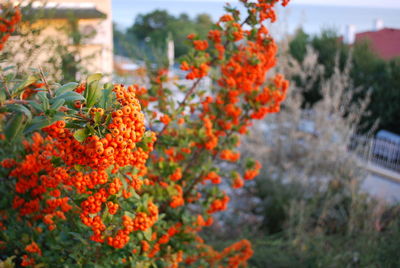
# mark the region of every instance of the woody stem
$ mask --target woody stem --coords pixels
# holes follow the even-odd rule
[[[184,98],[179,104],[178,109],[176,110],[178,110],[186,105],[187,99],[188,101],[189,96],[193,94],[196,88],[202,79],[203,78],[198,78],[193,84],[191,88],[189,89]],[[168,126],[170,124],[166,124],[158,134],[158,136],[161,136],[164,132]]]

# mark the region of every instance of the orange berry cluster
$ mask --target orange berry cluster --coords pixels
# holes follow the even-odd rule
[[[150,202],[148,204],[148,209],[147,207],[148,212],[147,214],[143,212],[138,212],[136,216],[133,221],[133,226],[134,230],[140,230],[144,231],[151,227],[157,221],[158,217],[158,208],[154,203]]]
[[[82,144],[75,140],[71,132],[67,129],[60,130],[55,124],[45,130],[51,136],[59,141],[58,145],[61,156],[67,165],[79,165],[88,166],[94,169],[103,170],[112,165],[116,172],[120,166],[132,165],[138,168],[138,170],[144,170],[145,161],[149,155],[140,148],[135,149],[137,142],[141,141],[145,131],[144,120],[144,116],[141,112],[140,104],[135,97],[134,87],[129,87],[126,89],[120,85],[115,85],[113,90],[121,107],[112,113],[112,122],[108,125],[108,129],[111,133],[106,134],[104,138],[100,138],[97,136],[91,136]],[[102,115],[103,111],[101,108],[91,108],[92,116],[96,113]],[[60,136],[61,133],[65,133]]]
[[[194,40],[193,43],[195,49],[198,50],[206,50],[208,47],[208,42],[205,40]]]
[[[182,223],[178,222],[167,229],[166,233],[161,236],[161,237],[157,239],[157,234],[155,231],[152,236],[152,241],[156,241],[154,245],[151,248],[150,246],[146,241],[142,241],[142,251],[144,252],[148,252],[147,256],[150,258],[154,258],[159,252],[161,250],[161,246],[165,244],[168,244],[171,238],[180,232],[182,232]],[[178,251],[178,256],[175,256],[175,258],[171,258],[171,257],[172,256],[168,255],[163,256],[163,260],[164,259],[168,262],[172,262],[172,267],[176,267],[178,266],[174,266],[183,260],[181,251]]]
[[[75,88],[74,91],[80,94],[84,92],[86,89],[86,83],[82,83],[78,85],[79,86]]]
[[[161,116],[160,120],[163,124],[168,125],[171,120],[171,119],[168,115],[165,115]]]
[[[42,252],[38,245],[34,242],[32,242],[32,243],[26,246],[25,249],[28,252],[32,253],[36,253],[40,255],[42,255]]]
[[[198,256],[187,256],[184,261],[186,265],[191,265],[199,260],[207,262],[210,267],[227,267],[231,268],[246,267],[248,259],[253,255],[251,244],[248,240],[242,240],[233,244],[225,249],[221,252],[216,251],[211,247],[205,244],[203,240],[199,237],[196,238],[198,244],[196,245],[199,250]]]
[[[158,219],[158,208],[153,202],[149,202],[147,207],[148,213],[142,212],[137,212],[133,219],[126,215],[122,216],[123,224],[124,228],[118,231],[115,236],[111,236],[107,238],[107,244],[115,248],[122,248],[128,243],[130,239],[129,234],[134,231],[138,231],[139,230],[144,231],[153,226]]]
[[[182,172],[181,168],[176,168],[173,174],[170,175],[170,179],[175,182],[180,180],[182,177]]]
[[[37,89],[40,88],[41,88],[46,84],[42,83],[34,83],[25,88],[21,95],[21,99],[27,99],[31,96],[38,92]]]
[[[234,162],[238,161],[240,157],[240,153],[238,152],[233,152],[230,150],[224,149],[220,154],[220,158],[224,160],[231,161],[229,162]]]
[[[14,7],[10,4],[0,4],[0,52],[4,47],[4,45],[10,36],[15,30],[15,25],[20,22],[22,17],[20,9],[16,7]]]
[[[207,63],[201,63],[198,68],[194,65],[190,66],[186,61],[183,61],[181,64],[180,69],[184,71],[191,71],[186,75],[186,79],[191,80],[203,77],[207,75],[210,67]]]
[[[26,246],[25,249],[28,253],[35,253],[41,256],[42,256],[42,251],[38,245],[34,242],[32,242],[32,243]],[[26,254],[22,256],[22,259],[21,266],[33,266],[35,263],[35,259],[32,257],[27,256]]]
[[[16,163],[15,159],[8,158],[3,160],[0,163],[1,166],[5,168],[11,168],[17,164],[17,161]]]
[[[34,258],[30,258],[29,256],[25,254],[25,255],[22,256],[22,259],[21,266],[27,267],[25,266],[32,266],[36,263],[35,262]]]
[[[220,19],[221,29],[225,24],[225,30],[210,30],[209,38],[218,50],[224,52],[217,47],[222,45],[222,38],[233,32],[234,41],[247,37],[247,44],[239,45],[237,51],[230,55],[226,63],[221,64],[222,77],[218,82],[222,89],[214,96],[205,96],[201,102],[203,111],[200,115],[205,131],[206,137],[203,144],[198,143],[196,147],[203,147],[215,154],[219,144],[221,136],[226,136],[235,131],[241,134],[245,133],[252,119],[262,119],[266,114],[278,112],[280,104],[284,99],[288,88],[288,82],[280,75],[276,75],[273,81],[273,87],[266,87],[266,72],[275,65],[276,59],[277,46],[269,36],[265,27],[261,25],[255,33],[243,30],[234,20],[233,15],[227,14]],[[227,149],[223,149],[219,154],[221,159],[231,162],[239,161],[240,153]],[[258,162],[256,167],[245,172],[244,177],[247,181],[258,175],[260,167]],[[243,186],[243,179],[239,176],[234,179],[232,184],[233,188],[239,188]],[[209,180],[216,184],[220,182],[219,176],[207,177],[202,181]],[[186,70],[190,66],[184,61],[181,67]],[[215,112],[224,116],[216,118]],[[260,5],[259,12],[264,12]],[[250,103],[251,111],[247,110]]]
[[[79,194],[89,195],[74,211],[79,211],[81,221],[93,230],[92,241],[102,242],[107,238],[107,242],[114,247],[120,248],[124,246],[129,239],[125,237],[130,234],[124,229],[114,237],[105,235],[106,227],[101,218],[104,209],[111,215],[118,214],[120,207],[116,198],[120,192],[124,198],[129,198],[131,194],[130,189],[140,191],[143,182],[139,177],[146,174],[146,161],[155,141],[154,133],[150,134],[146,145],[147,151],[136,145],[142,141],[145,134],[144,118],[138,101],[135,97],[136,86],[126,88],[121,85],[115,85],[114,90],[117,102],[117,109],[111,113],[112,120],[105,128],[106,133],[103,138],[94,135],[90,136],[82,143],[77,141],[74,137],[74,132],[67,128],[65,121],[59,121],[42,129],[48,134],[45,138],[35,132],[32,137],[32,142],[24,142],[27,153],[24,160],[18,163],[11,159],[1,161],[2,167],[11,168],[10,176],[17,179],[15,189],[17,194],[14,199],[13,208],[18,209],[21,216],[32,216],[36,220],[41,219],[48,226],[49,230],[54,230],[57,223],[55,219],[66,220],[65,212],[70,211],[73,207],[70,203],[69,197],[61,197],[64,191],[75,191]],[[144,230],[150,227],[158,220],[158,209],[153,203],[149,203],[148,207],[149,215],[139,211],[133,221],[133,230]],[[138,171],[137,174],[125,173],[126,189],[119,177],[111,179],[106,170],[112,166],[112,173],[118,172],[120,167],[130,166]],[[105,116],[102,108],[93,107],[88,112],[92,118],[98,113],[101,117]],[[25,196],[29,191],[30,197]],[[113,196],[113,201],[108,200]]]
[[[206,131],[207,140],[206,141],[205,145],[204,145],[206,149],[211,151],[212,150],[218,145],[218,136],[214,134],[213,130],[212,123],[209,117],[206,116],[202,118],[202,120],[204,123],[204,127]],[[204,106],[204,101],[203,104]]]
[[[208,180],[212,182],[214,184],[220,184],[221,182],[221,178],[216,172],[212,171],[210,172],[204,177],[203,182],[207,181]]]
[[[184,204],[183,193],[182,187],[179,185],[175,185],[174,188],[176,189],[177,193],[177,195],[173,195],[170,203],[170,207],[174,208],[185,205]]]
[[[277,18],[275,10],[273,8],[276,3],[281,2],[282,2],[282,6],[286,6],[289,2],[291,0],[271,0],[273,1],[267,0],[269,1],[264,0],[260,0],[256,5],[259,11],[259,21],[262,22],[265,20],[269,19],[272,23],[276,21]]]
[[[229,196],[225,195],[220,199],[216,199],[211,203],[210,208],[206,211],[210,214],[220,211],[226,210],[228,204],[230,199]]]
[[[244,179],[247,180],[251,180],[256,177],[259,173],[260,167],[261,169],[261,165],[258,160],[257,162],[256,160],[254,167],[251,169],[246,170],[244,175]]]
[[[184,71],[189,71],[187,75],[186,74],[186,79],[191,80],[204,77],[207,75],[210,68],[209,55],[208,53],[204,52],[208,47],[209,45],[207,40],[192,40],[197,37],[196,36],[195,34],[191,34],[186,37],[190,39],[193,45],[194,49],[200,53],[202,60],[197,62],[194,64],[189,65],[187,61],[182,61],[181,64],[180,69]]]
[[[52,157],[58,153],[56,149],[51,142],[53,141],[51,137],[43,138],[40,134],[36,133],[32,137],[32,143],[24,142],[25,149],[28,153],[23,161],[16,164],[10,172],[8,176],[17,178],[15,189],[16,194],[13,201],[13,208],[19,211],[20,216],[32,215],[37,219],[44,219],[44,222],[49,225],[49,229],[54,229],[54,221],[51,219],[55,216],[64,220],[64,212],[69,211],[72,207],[68,204],[69,200],[67,197],[59,199],[60,191],[56,189],[58,185],[65,182],[68,177],[67,169],[60,167],[54,167],[52,163]],[[10,168],[8,160],[1,163],[3,167]],[[40,171],[45,171],[47,175],[38,175]],[[50,198],[44,198],[47,192]],[[26,193],[30,193],[28,199]],[[45,199],[45,202],[40,202]]]
[[[234,176],[232,186],[232,188],[236,189],[240,188],[244,186],[244,182],[240,175],[237,173],[235,173]]]
[[[247,240],[242,240],[238,242],[237,242],[226,248],[220,253],[219,259],[223,259],[227,257],[227,256],[231,256],[228,258],[228,267],[232,267],[233,268],[238,267],[242,265],[245,265],[248,259],[253,255],[253,251],[251,245],[251,243]],[[232,255],[232,253],[236,253],[236,254],[232,256],[229,255]]]

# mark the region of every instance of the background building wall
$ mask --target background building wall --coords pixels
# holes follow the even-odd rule
[[[50,5],[68,5],[68,7],[79,8],[83,8],[92,5],[94,5],[96,9],[106,15],[105,19],[96,18],[94,19],[82,19],[78,18],[78,28],[81,33],[85,34],[89,31],[95,30],[96,34],[94,37],[83,41],[83,43],[78,47],[73,47],[73,43],[68,36],[66,32],[60,29],[68,27],[68,23],[67,19],[49,19],[41,20],[30,27],[43,28],[42,35],[39,39],[43,40],[47,38],[56,39],[60,41],[71,49],[78,50],[80,58],[88,58],[86,62],[91,62],[86,66],[89,72],[100,72],[111,75],[113,71],[113,40],[112,21],[111,0],[51,0],[49,1],[34,1],[40,3],[47,3]],[[38,57],[38,63],[45,62],[46,57],[49,57],[44,50]],[[14,46],[18,44],[18,36],[12,41]],[[0,0],[0,2],[5,2],[5,0]],[[21,57],[23,57],[23,52],[21,52]],[[17,3],[21,1],[13,1]]]

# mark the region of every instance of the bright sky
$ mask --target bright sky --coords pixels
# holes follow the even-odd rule
[[[300,4],[306,4],[325,5],[329,5],[350,6],[376,7],[387,8],[400,8],[400,0],[291,0],[291,3]],[[201,1],[218,2],[234,2],[237,0],[203,0]],[[197,2],[200,0],[179,0],[182,1],[189,1],[187,2],[193,1]],[[157,0],[160,1],[167,1],[165,0]]]
[[[398,0],[378,0],[380,1],[374,0],[292,0],[292,3],[305,4],[311,4],[332,5],[353,6],[362,6],[377,7],[396,8],[400,8],[400,1]]]

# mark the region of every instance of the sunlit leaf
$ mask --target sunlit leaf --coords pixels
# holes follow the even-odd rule
[[[89,135],[88,131],[86,130],[88,129],[80,129],[76,131],[73,136],[74,136],[74,137],[77,141],[81,142],[85,141],[85,140]]]

